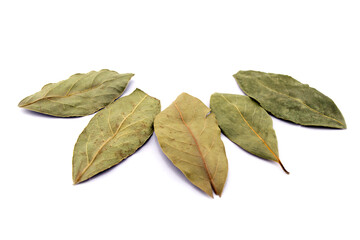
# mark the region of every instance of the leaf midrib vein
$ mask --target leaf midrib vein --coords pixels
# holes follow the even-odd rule
[[[225,96],[221,94],[222,97],[231,105],[235,108],[243,120],[246,124],[252,131],[262,142],[270,152],[277,160],[279,163],[280,161],[280,159],[278,157],[272,150],[268,145],[266,142],[255,130],[246,119],[238,107],[234,104],[229,101]]]
[[[212,187],[215,194],[218,195],[213,178],[209,170],[206,162],[202,152],[200,148],[200,146],[196,138],[191,129],[188,125],[184,119],[180,110],[175,100],[174,105],[179,114],[181,120],[189,132],[195,143],[197,149],[200,155],[200,157],[204,165],[204,167],[210,181],[210,183]]]
[[[76,178],[74,183],[77,184],[83,175],[89,168],[92,165],[96,158],[104,147],[115,137],[120,130],[122,126],[126,119],[132,115],[141,103],[145,100],[148,95],[145,95],[134,108],[129,114],[125,116],[121,123],[119,125],[115,133],[113,134],[101,145],[92,158],[89,164],[80,172]]]
[[[257,81],[258,83],[271,91],[272,91],[281,95],[285,96],[302,104],[306,107],[310,109],[312,111],[322,116],[330,119],[339,123],[344,126],[346,126],[343,123],[336,119],[332,117],[326,115],[320,112],[315,109],[314,109],[308,105],[300,99],[293,97],[281,92],[279,92],[265,85],[259,81]]]
[[[100,87],[101,86],[107,82],[112,81],[117,79],[115,78],[108,80],[101,83],[102,84],[97,85],[94,87],[89,88],[82,91],[71,93],[73,94],[70,94],[62,96],[55,96],[45,97],[45,96],[38,99],[34,101],[21,105],[19,106],[21,107],[25,107],[40,101],[43,100],[47,100],[55,98],[65,98],[70,97],[76,95],[77,95],[88,92]],[[47,92],[49,92],[53,89],[51,89]],[[55,88],[54,86],[53,90]]]

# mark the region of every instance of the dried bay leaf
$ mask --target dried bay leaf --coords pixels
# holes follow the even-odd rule
[[[331,99],[315,89],[306,84],[303,84],[291,77],[286,75],[267,73],[256,71],[240,71],[233,76],[245,94],[259,102],[263,108],[271,113],[276,117],[290,121],[299,124],[309,126],[320,126],[334,128],[346,128],[346,123],[340,111]]]
[[[164,153],[172,162],[188,179],[193,184],[213,198],[213,192],[220,197],[227,177],[228,165],[224,146],[220,136],[221,132],[213,113],[208,114],[211,110],[203,104],[200,100],[186,93],[182,93],[169,107],[156,116],[154,124],[155,133],[159,143]]]
[[[123,97],[111,104],[95,115],[80,135],[74,147],[73,162],[73,180],[74,184],[80,183],[101,172],[119,163],[132,154],[146,142],[153,132],[153,124],[155,116],[161,111],[160,101],[150,96],[137,88],[134,92],[127,96]]]
[[[69,79],[54,83],[45,84],[42,89],[38,92],[23,99],[18,106],[33,111],[49,115],[61,117],[73,117],[89,115],[103,108],[107,105],[111,103],[123,93],[130,80],[134,74],[120,74],[114,71],[104,69],[97,72],[96,71],[92,71],[86,74],[74,74]]]
[[[282,164],[279,158],[278,147],[276,135],[272,125],[272,120],[268,113],[257,103],[248,97],[239,95],[231,94],[214,93],[211,97],[210,102],[210,106],[211,110],[215,115],[222,132],[232,141],[245,150],[253,154],[262,158],[278,162],[284,171],[288,174],[288,172]]]

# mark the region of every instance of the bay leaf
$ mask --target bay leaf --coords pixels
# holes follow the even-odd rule
[[[114,71],[105,69],[98,71],[94,71],[84,74],[74,74],[69,79],[54,83],[45,84],[40,91],[25,98],[21,101],[18,106],[33,111],[49,115],[60,117],[75,117],[89,115],[103,108],[107,105],[111,103],[123,93],[130,80],[134,74],[120,74]]]
[[[291,77],[286,75],[267,73],[256,71],[240,71],[233,76],[245,94],[259,102],[262,107],[276,117],[306,126],[320,126],[334,128],[346,128],[346,123],[339,109],[331,99],[317,90],[306,84],[303,84]]]
[[[221,132],[219,128],[214,113],[209,113],[210,109],[203,104],[200,100],[186,93],[182,93],[171,105],[156,116],[154,124],[155,133],[159,143],[164,153],[172,162],[186,177],[190,182],[213,198],[213,192],[220,197],[227,177],[228,165],[224,146],[220,136]]]
[[[288,175],[289,173],[284,167],[279,158],[277,139],[273,126],[272,120],[268,113],[257,103],[250,98],[246,96],[231,94],[214,93],[211,97],[210,102],[210,106],[211,110],[215,115],[222,132],[233,142],[247,151],[259,157],[277,162]]]
[[[86,180],[99,173],[119,163],[132,154],[146,142],[153,132],[153,124],[155,116],[161,111],[160,101],[148,95],[139,89],[136,89],[134,92],[127,96],[121,98],[100,111],[91,119],[89,123],[80,135],[74,147],[73,160],[73,182],[76,184]]]

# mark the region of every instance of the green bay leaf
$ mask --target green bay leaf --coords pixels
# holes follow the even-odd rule
[[[278,162],[284,171],[288,174],[288,172],[284,167],[279,158],[278,147],[276,135],[272,125],[273,125],[272,120],[268,113],[257,103],[248,97],[239,95],[231,94],[214,93],[211,97],[210,102],[210,106],[211,110],[215,115],[222,132],[232,141],[245,150],[253,154],[262,158]]]
[[[160,101],[150,96],[137,88],[133,93],[117,100],[95,115],[80,135],[74,147],[73,160],[73,182],[76,184],[86,180],[99,173],[119,163],[132,154],[146,142],[153,132],[153,124],[155,116],[161,111]]]
[[[94,71],[84,74],[74,74],[69,79],[54,83],[45,84],[40,91],[23,99],[18,106],[33,111],[49,115],[60,117],[75,117],[89,115],[103,108],[107,105],[111,103],[123,93],[130,80],[134,74],[120,74],[114,71],[105,69],[98,71]]]
[[[228,165],[224,146],[220,136],[221,132],[219,128],[214,113],[209,113],[210,109],[203,104],[200,100],[186,93],[182,93],[171,105],[155,117],[154,128],[158,141],[164,153],[172,162],[187,178],[190,182],[212,197],[214,193],[220,197],[227,177]]]
[[[346,123],[339,109],[331,99],[322,93],[306,84],[303,84],[291,77],[286,75],[267,73],[256,71],[240,71],[233,76],[245,94],[254,99],[266,110],[271,113],[276,117],[306,126],[320,126],[334,128],[346,128]]]

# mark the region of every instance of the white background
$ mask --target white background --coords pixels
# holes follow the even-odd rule
[[[166,1],[64,1],[4,1],[0,2],[1,153],[0,162],[0,239],[264,239],[360,239],[360,208],[359,185],[360,181],[359,136],[359,93],[360,19],[358,1]],[[71,173],[72,151],[77,138],[92,116],[67,119],[42,116],[16,107],[21,99],[39,90],[44,84],[63,80],[75,73],[83,73],[104,68],[135,75],[123,96],[138,88],[161,100],[163,110],[181,93],[186,92],[209,104],[210,95],[215,92],[243,94],[231,76],[239,70],[256,70],[290,75],[302,82],[316,88],[333,99],[344,115],[348,126],[346,130],[303,127],[273,118],[274,128],[277,134],[280,157],[291,175],[286,175],[277,164],[254,157],[223,137],[229,164],[229,173],[222,197],[212,199],[192,185],[171,163],[160,150],[155,134],[139,151],[112,169],[82,184],[73,186]]]

